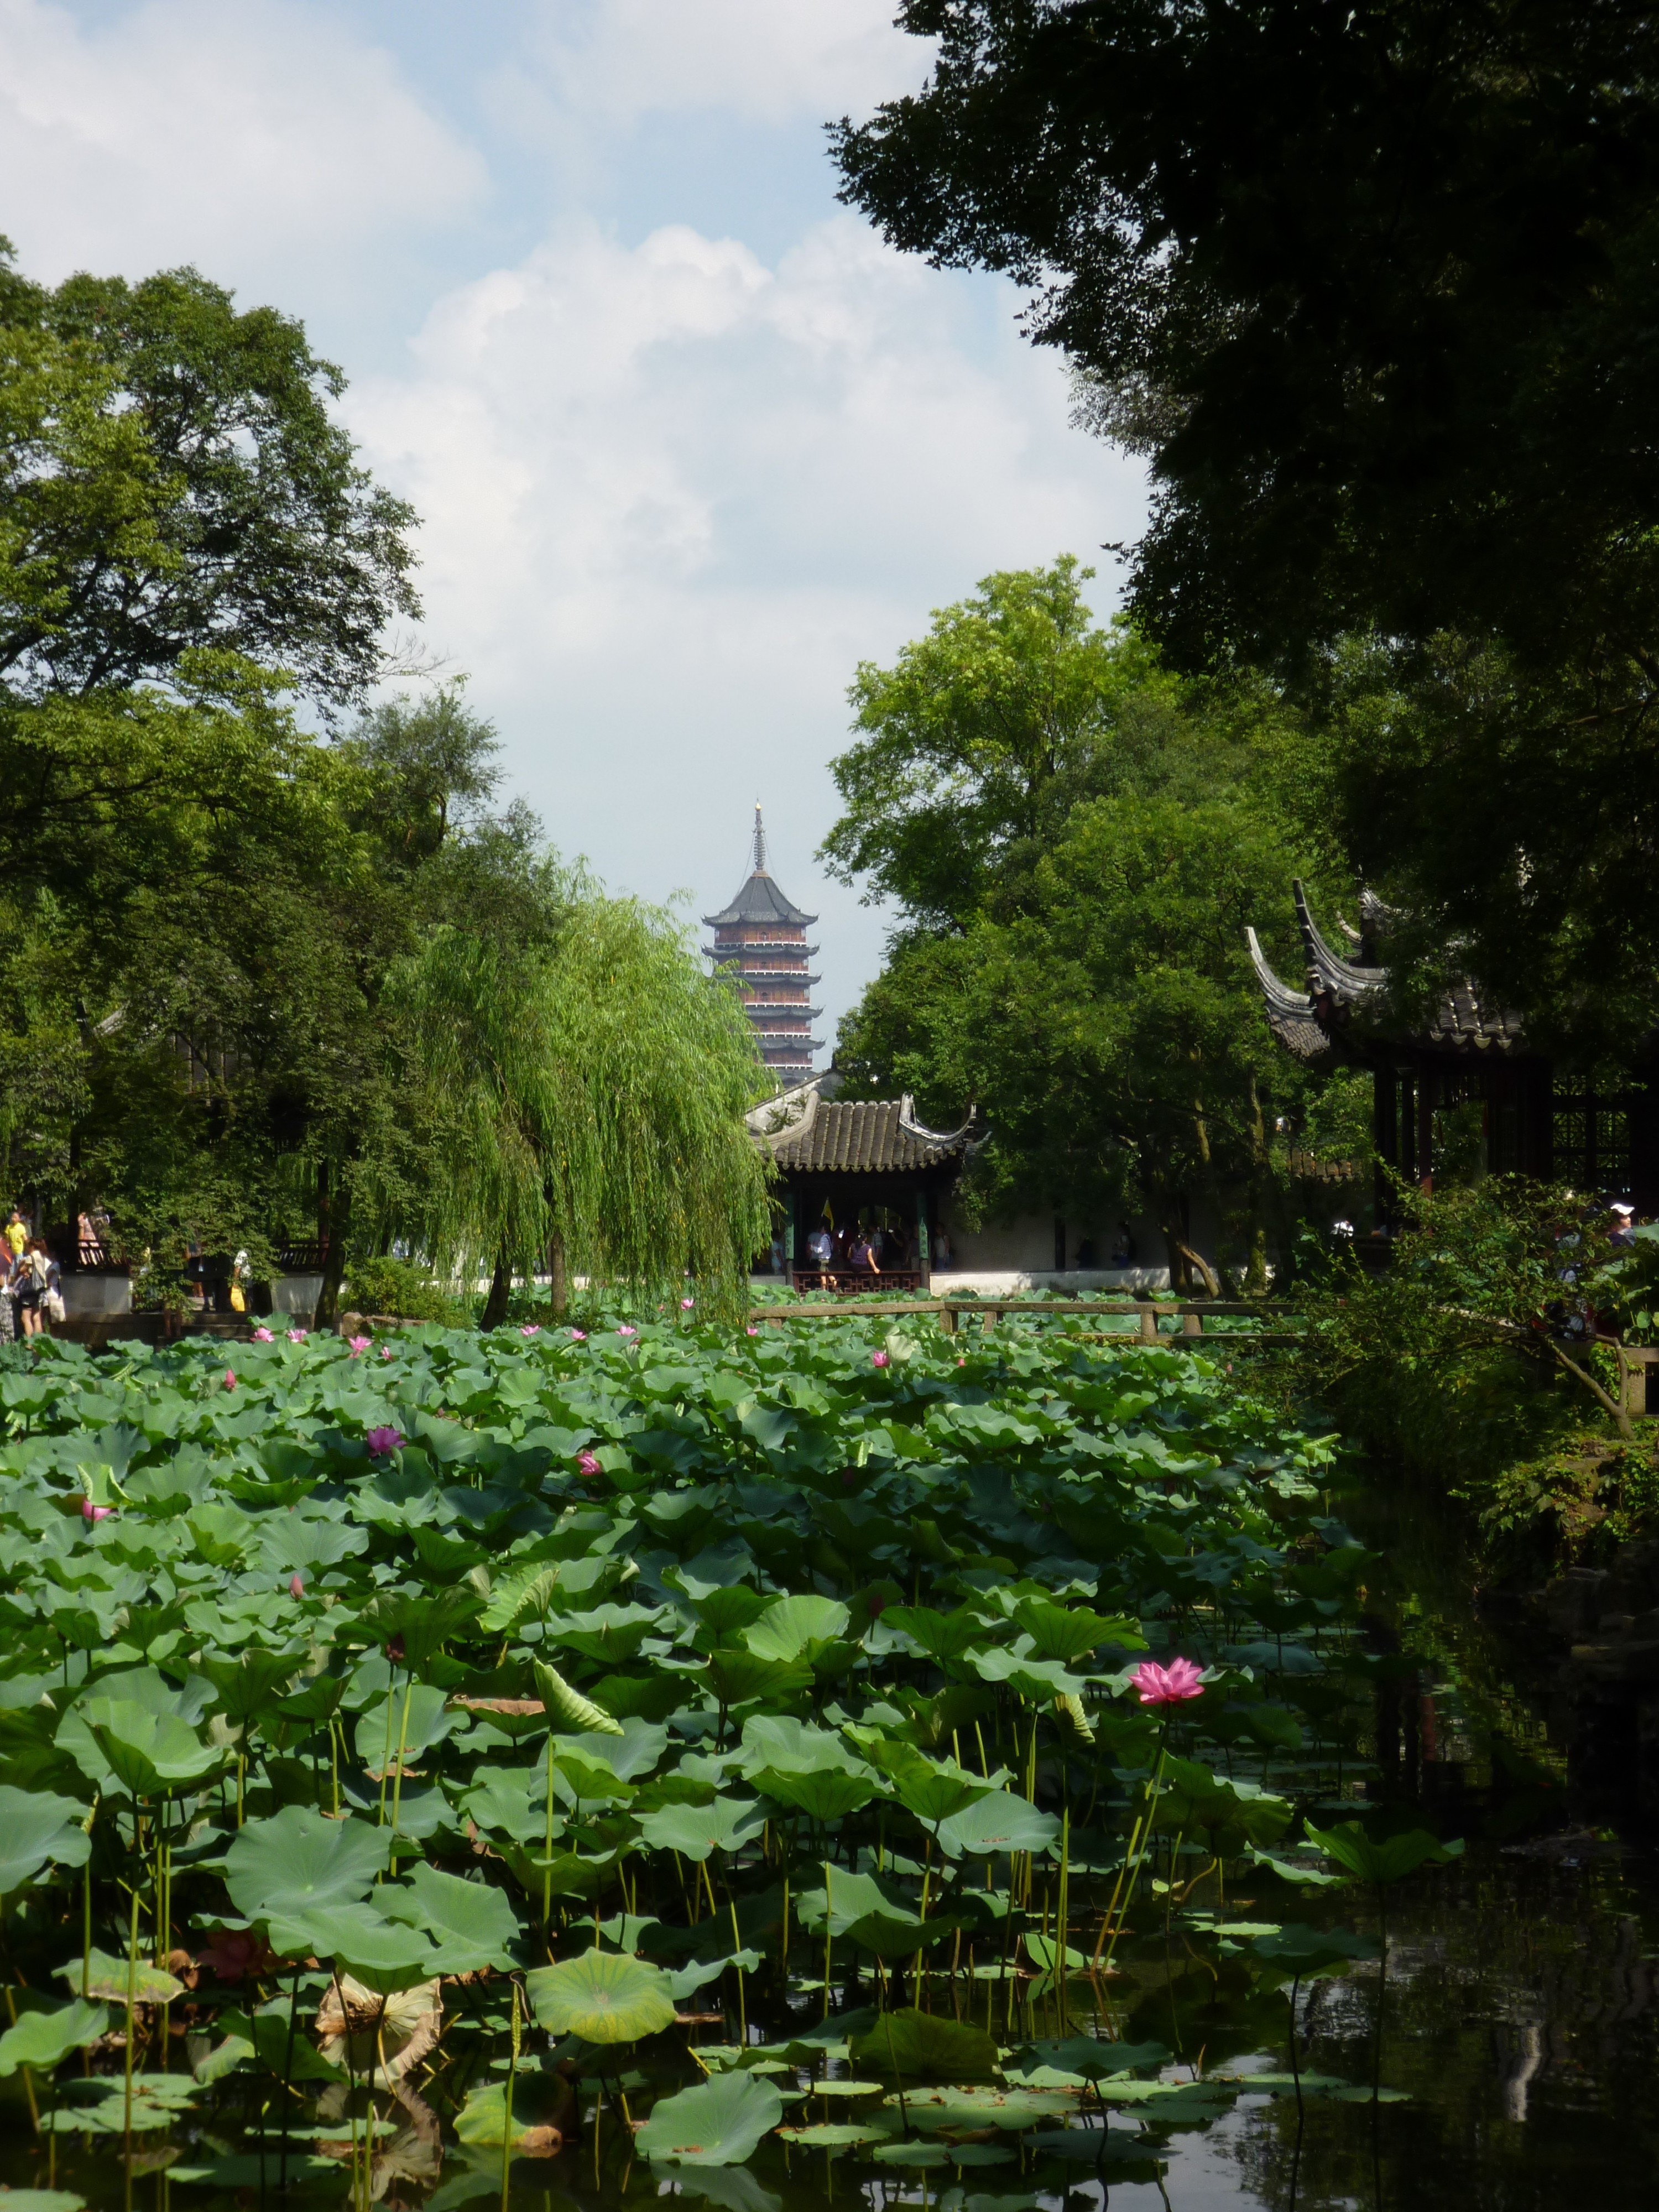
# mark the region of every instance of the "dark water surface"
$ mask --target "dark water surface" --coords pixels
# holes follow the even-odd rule
[[[625,2129],[606,2121],[596,2180],[592,2124],[559,2156],[513,2161],[508,2201],[524,2212],[632,2212],[677,2194],[720,2212],[817,2212],[822,2206],[925,2206],[933,2212],[1322,2212],[1341,2206],[1401,2212],[1617,2212],[1659,2204],[1659,2071],[1654,1991],[1659,1965],[1659,1875],[1649,1816],[1604,1771],[1588,1796],[1550,1680],[1554,1657],[1480,1617],[1460,1533],[1432,1503],[1374,1486],[1350,1516],[1385,1563],[1367,1595],[1371,1642],[1401,1661],[1379,1697],[1369,1793],[1417,1805],[1442,1836],[1466,1838],[1465,1856],[1389,1893],[1382,2082],[1403,2097],[1381,2105],[1308,2099],[1300,2123],[1292,2095],[1243,2093],[1223,2118],[1170,2134],[1156,2169],[1122,2158],[1134,2141],[1133,2113],[1113,2112],[1114,2160],[1097,2167],[987,2148],[981,2165],[886,2171],[766,2142],[747,2166],[666,2172],[631,2156]],[[1143,1948],[1114,1984],[1109,2032],[1176,2050],[1168,2077],[1284,2073],[1291,2061],[1286,1997],[1184,1956],[1177,1927],[1166,1950]],[[145,2152],[127,2174],[115,2139],[99,2154],[79,2136],[62,2136],[51,2174],[15,2081],[0,2084],[9,2129],[0,2179],[19,2191],[55,2181],[99,2207],[205,2212],[285,2201],[254,2173],[228,2187],[174,2179],[163,2161],[189,2168],[246,2144],[207,2140],[199,2118],[181,2113],[173,2149]],[[418,2098],[400,2106],[381,2097],[385,2131],[368,2188],[371,2202],[412,2211],[501,2202],[499,2153],[458,2154]],[[1371,2081],[1379,1973],[1370,1965],[1302,1988],[1296,2013],[1302,2070],[1362,2086]],[[1316,1919],[1380,1936],[1376,1903],[1352,1886],[1298,1899],[1269,1877],[1227,1896],[1224,1911],[1238,1920]],[[348,2173],[313,2168],[297,2203],[348,2203]],[[1079,1984],[1073,2026],[1089,2027],[1087,1984]]]

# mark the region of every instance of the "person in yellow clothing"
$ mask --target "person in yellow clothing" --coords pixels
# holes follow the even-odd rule
[[[29,1229],[20,1211],[15,1207],[3,1233],[14,1261],[24,1252],[30,1240]]]

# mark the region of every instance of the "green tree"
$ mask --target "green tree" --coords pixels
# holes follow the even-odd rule
[[[190,656],[210,648],[277,669],[325,703],[356,698],[380,670],[387,620],[419,612],[410,583],[411,508],[372,483],[329,408],[344,387],[341,372],[311,352],[301,325],[267,307],[237,313],[229,293],[187,269],[140,282],[76,275],[53,292],[19,276],[0,240],[0,674],[15,696],[82,696],[172,676]]]
[[[1132,630],[1098,629],[1082,592],[1094,572],[1064,556],[1047,569],[995,573],[969,599],[936,612],[929,635],[902,649],[890,670],[861,663],[849,696],[860,738],[832,764],[843,809],[820,854],[842,882],[866,877],[871,897],[895,900],[915,927],[961,928],[994,893],[1024,872],[1077,801],[1120,779],[1126,763],[1145,750],[1149,727],[1161,738],[1177,708],[1177,687]]]
[[[890,964],[842,1026],[837,1056],[854,1088],[875,1096],[908,1090],[933,1116],[952,1121],[976,1103],[994,1131],[971,1184],[975,1202],[1001,1215],[1052,1207],[1091,1224],[1144,1203],[1160,1223],[1177,1282],[1206,1271],[1194,1243],[1191,1207],[1200,1195],[1222,1212],[1241,1267],[1260,1285],[1270,1236],[1284,1237],[1284,1151],[1272,1125],[1301,1116],[1308,1085],[1267,1033],[1243,934],[1252,922],[1272,941],[1284,927],[1289,876],[1322,874],[1327,855],[1289,829],[1283,787],[1306,772],[1299,732],[1265,686],[1178,678],[1127,625],[1097,628],[1079,592],[1088,573],[1063,560],[1048,569],[988,578],[975,599],[944,611],[891,670],[863,667],[851,694],[862,737],[834,769],[848,806],[824,851],[844,877],[861,868],[898,905]]]
[[[770,1233],[763,1165],[741,1117],[764,1091],[751,1033],[734,992],[702,974],[678,928],[633,901],[606,899],[580,881],[549,879],[550,929],[543,943],[447,924],[393,973],[387,998],[400,1022],[408,1109],[429,1132],[430,1172],[380,1200],[384,1217],[446,1272],[492,1274],[484,1326],[501,1319],[514,1277],[528,1279],[550,1262],[557,1308],[568,1271],[676,1296],[689,1273],[704,1302],[728,1310],[739,1303],[751,1257]]]
[[[1659,25],[1613,0],[1555,8],[1524,0],[1291,0],[1271,9],[1124,0],[907,0],[899,21],[935,46],[924,88],[836,134],[845,191],[896,244],[946,264],[1002,269],[1033,289],[1028,329],[1076,365],[1081,421],[1148,459],[1155,489],[1151,521],[1132,561],[1135,620],[1182,667],[1273,666],[1331,719],[1324,815],[1371,881],[1420,917],[1425,988],[1433,949],[1457,938],[1485,979],[1590,1053],[1659,1015],[1659,926],[1645,884],[1659,828],[1659,324],[1653,313],[1659,196]],[[1358,637],[1368,701],[1329,655]]]
[[[1035,870],[1025,910],[1006,920],[981,915],[961,939],[906,946],[842,1030],[842,1053],[864,1088],[902,1079],[931,1110],[948,1115],[977,1102],[994,1133],[977,1173],[976,1202],[1001,1214],[1054,1207],[1073,1219],[1106,1225],[1120,1212],[1145,1206],[1158,1221],[1178,1287],[1217,1286],[1194,1241],[1193,1206],[1206,1199],[1221,1218],[1233,1262],[1256,1288],[1264,1288],[1270,1242],[1283,1242],[1285,1227],[1285,1142],[1273,1125],[1302,1109],[1308,1083],[1267,1034],[1243,941],[1244,923],[1283,910],[1286,854],[1281,826],[1246,801],[1128,795],[1081,805]]]

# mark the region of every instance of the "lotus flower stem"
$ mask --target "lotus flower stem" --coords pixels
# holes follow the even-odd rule
[[[830,2007],[832,1945],[832,1898],[831,1892],[832,1873],[830,1862],[827,1859],[823,1862],[825,1876],[825,1931],[823,2018],[828,2020]]]
[[[406,1668],[404,1691],[401,1713],[397,1753],[396,1772],[392,1798],[392,1825],[394,1835],[398,1832],[400,1817],[401,1792],[410,1710],[412,1693],[412,1671]]]
[[[744,1970],[735,1956],[741,1946],[734,1897],[728,1894],[728,1905],[732,1923],[734,1949],[734,1964],[737,1972],[741,2044],[747,2046],[746,2006],[744,1986]]]
[[[130,1887],[131,1904],[125,2050],[125,2113],[124,2130],[129,2170],[131,2149],[132,2090],[132,2062],[135,2032],[139,1910],[139,1888],[136,1881]]]
[[[544,1940],[551,1958],[550,1934],[550,1921],[551,1875],[550,1866],[553,1820],[554,1789],[554,1739],[550,1713],[545,1783],[545,1824],[543,1912]]]
[[[513,2107],[517,2065],[520,2051],[520,2000],[519,1984],[515,1977],[511,1982],[510,2045],[509,2063],[503,2099],[503,2122],[501,2212],[507,2212],[513,2136]]]
[[[387,1786],[391,1768],[392,1748],[392,1716],[394,1674],[389,1670],[386,1701],[386,1727],[377,1820],[377,1825],[385,1825]]]

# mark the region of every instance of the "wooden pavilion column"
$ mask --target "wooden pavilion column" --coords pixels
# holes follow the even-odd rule
[[[1420,1063],[1417,1071],[1416,1096],[1417,1131],[1416,1164],[1419,1188],[1425,1195],[1432,1194],[1432,1123],[1438,1086],[1438,1072],[1431,1063]]]
[[[931,1286],[931,1252],[927,1200],[928,1194],[926,1181],[920,1181],[916,1187],[917,1263],[921,1279],[921,1286],[924,1291]]]

